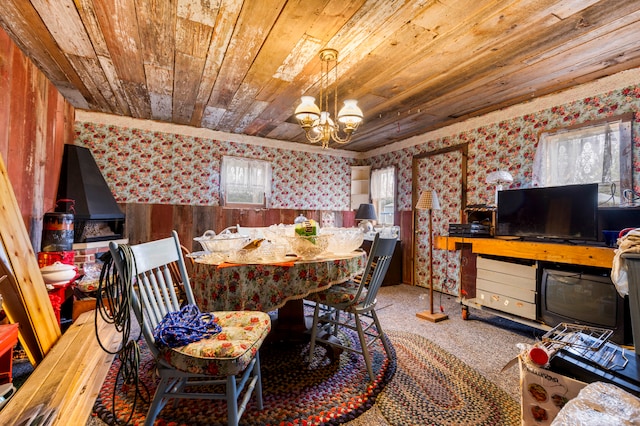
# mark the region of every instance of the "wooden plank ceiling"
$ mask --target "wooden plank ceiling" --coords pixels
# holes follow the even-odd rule
[[[320,73],[319,51],[326,46],[339,50],[338,98],[357,98],[366,118],[349,144],[331,146],[354,151],[366,151],[459,121],[640,65],[640,0],[325,0],[1,0],[0,24],[76,108],[302,143],[308,143],[292,116],[302,94],[318,96]]]

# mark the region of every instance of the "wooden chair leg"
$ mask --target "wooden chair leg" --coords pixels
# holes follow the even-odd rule
[[[233,374],[232,376],[227,376],[226,385],[226,398],[228,417],[228,426],[237,426],[239,421],[238,416],[238,397],[236,383],[236,378]]]
[[[355,318],[355,322],[360,343],[361,347],[361,353],[364,358],[368,373],[371,381],[373,382],[374,378],[373,371],[370,354],[369,354],[366,335],[364,330],[360,321],[358,313],[354,314]]]

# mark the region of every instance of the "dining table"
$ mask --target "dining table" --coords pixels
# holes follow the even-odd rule
[[[190,281],[196,302],[202,312],[238,310],[256,310],[270,313],[274,321],[274,334],[291,339],[307,332],[308,326],[304,313],[303,299],[310,294],[328,289],[332,286],[347,281],[364,272],[367,258],[366,252],[359,249],[347,254],[336,254],[326,253],[310,260],[291,256],[276,262],[252,263],[239,263],[231,261],[211,261],[205,256],[195,258]]]

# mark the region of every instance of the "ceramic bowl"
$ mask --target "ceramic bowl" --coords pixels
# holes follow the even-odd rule
[[[292,252],[304,259],[312,259],[319,256],[327,251],[331,237],[328,233],[323,235],[309,236],[302,236],[298,235],[287,237]]]
[[[73,265],[64,264],[60,262],[56,262],[50,265],[40,268],[41,273],[45,283],[50,284],[68,282],[76,276],[77,272],[77,267]]]

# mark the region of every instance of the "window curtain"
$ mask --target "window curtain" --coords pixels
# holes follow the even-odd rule
[[[265,161],[242,158],[224,156],[222,162],[220,182],[220,186],[223,192],[223,199],[230,203],[244,203],[266,205],[271,196],[271,167],[270,163]]]
[[[395,196],[395,167],[384,168],[373,170],[371,174],[371,195],[372,201],[376,209],[376,213],[378,217],[378,222],[385,224],[394,224]]]
[[[620,123],[616,122],[569,131],[562,131],[551,134],[543,133],[540,138],[535,156],[533,168],[533,186],[554,186],[589,183],[614,184],[620,181],[619,170]]]

